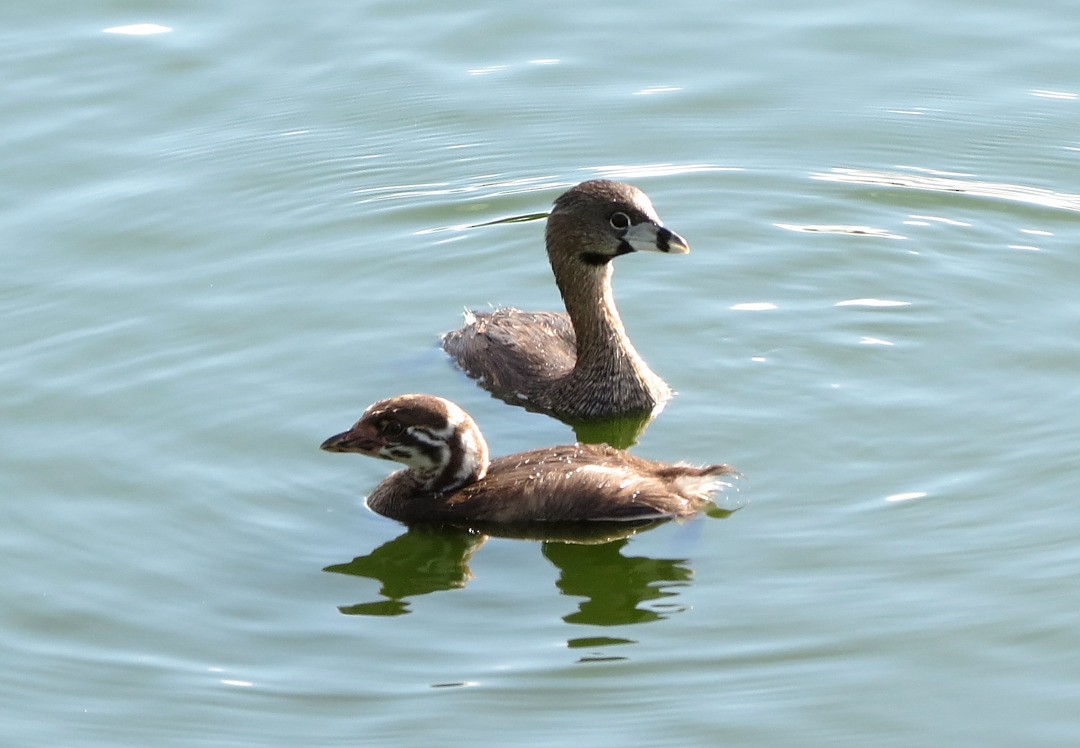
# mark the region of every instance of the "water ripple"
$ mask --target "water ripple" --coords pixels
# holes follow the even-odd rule
[[[173,32],[172,28],[163,25],[151,23],[141,23],[122,26],[110,27],[102,30],[103,33],[137,36],[155,35]]]
[[[850,299],[837,302],[834,306],[839,307],[856,306],[860,307],[881,308],[900,307],[912,305],[910,302],[898,300],[871,298],[860,298],[858,299]]]
[[[586,170],[595,172],[601,177],[613,179],[631,179],[661,176],[672,176],[701,173],[707,173],[731,171],[744,171],[739,167],[729,167],[706,163],[677,164],[671,163],[661,163],[657,164],[625,165],[614,165],[591,167]]]
[[[971,175],[941,176],[928,176],[898,172],[883,172],[846,168],[834,168],[826,173],[815,173],[810,176],[818,180],[851,184],[861,184],[895,187],[940,192],[950,192],[998,199],[1053,208],[1080,212],[1080,195],[1053,191],[1048,189],[1005,183],[988,182],[959,178]]]
[[[777,223],[776,227],[791,231],[811,233],[822,233],[867,236],[892,239],[907,239],[902,235],[893,233],[888,230],[864,226],[832,225],[805,225]]]

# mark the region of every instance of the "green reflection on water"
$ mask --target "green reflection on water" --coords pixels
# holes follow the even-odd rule
[[[593,444],[605,443],[619,449],[627,449],[636,443],[656,414],[650,412],[629,414],[613,418],[575,421],[565,421],[572,427],[579,442]]]
[[[612,626],[645,623],[662,619],[685,608],[671,600],[659,605],[656,601],[677,597],[677,588],[688,585],[693,577],[688,560],[622,555],[631,535],[664,523],[656,521],[616,527],[611,522],[602,527],[583,526],[555,528],[499,528],[509,536],[541,540],[541,554],[560,571],[555,585],[563,595],[583,598],[576,611],[562,617],[565,622],[578,625]],[[465,587],[473,577],[468,562],[489,536],[474,530],[442,527],[415,527],[364,555],[345,563],[326,566],[325,571],[379,580],[382,599],[342,606],[338,609],[346,615],[399,616],[410,612],[408,598]],[[597,646],[600,642],[594,637],[571,640],[571,646]],[[623,640],[607,641],[603,644],[630,643]],[[545,539],[543,529],[550,530]]]
[[[439,528],[416,527],[378,547],[368,555],[356,557],[350,562],[326,566],[324,571],[376,579],[381,583],[380,592],[387,599],[379,601],[339,607],[342,613],[359,615],[382,616],[402,615],[410,611],[404,598],[423,595],[438,591],[463,588],[472,575],[467,563],[474,551],[486,540],[485,536],[462,531]]]
[[[544,543],[543,555],[561,571],[557,586],[563,594],[584,597],[577,611],[562,618],[568,623],[607,626],[643,623],[662,619],[668,616],[650,607],[643,607],[642,603],[678,595],[671,587],[688,585],[693,575],[686,559],[662,559],[623,556],[621,551],[628,541],[624,539],[602,545],[586,546],[557,543]]]

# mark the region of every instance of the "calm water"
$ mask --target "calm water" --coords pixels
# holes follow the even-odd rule
[[[1080,733],[1078,426],[1080,422],[1080,20],[1072,3],[699,3],[550,3],[518,8],[490,3],[195,3],[171,5],[20,3],[2,11],[0,379],[4,399],[0,731],[7,746],[588,745],[1074,745]],[[616,264],[617,297],[637,347],[680,393],[634,448],[650,458],[732,462],[745,473],[744,509],[593,546],[410,533],[361,505],[390,465],[316,450],[374,399],[411,390],[443,394],[474,413],[498,454],[572,439],[564,424],[495,402],[447,364],[434,342],[471,305],[559,306],[542,251],[542,222],[479,224],[544,211],[564,187],[599,174],[637,183],[694,249],[688,257],[628,256]],[[143,36],[104,31],[140,22],[172,30]]]

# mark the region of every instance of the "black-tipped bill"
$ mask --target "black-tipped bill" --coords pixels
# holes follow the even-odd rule
[[[656,251],[674,254],[684,254],[690,251],[688,243],[679,235],[667,228],[649,221],[644,221],[628,228],[623,237],[623,246],[628,246],[629,251]]]

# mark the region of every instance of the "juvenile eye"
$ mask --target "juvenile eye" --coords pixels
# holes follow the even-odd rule
[[[620,211],[612,214],[609,219],[610,225],[617,230],[624,230],[630,227],[631,223],[629,216],[625,213]]]
[[[396,421],[383,421],[379,428],[381,435],[392,438],[400,436],[403,432],[403,427],[401,423]]]

